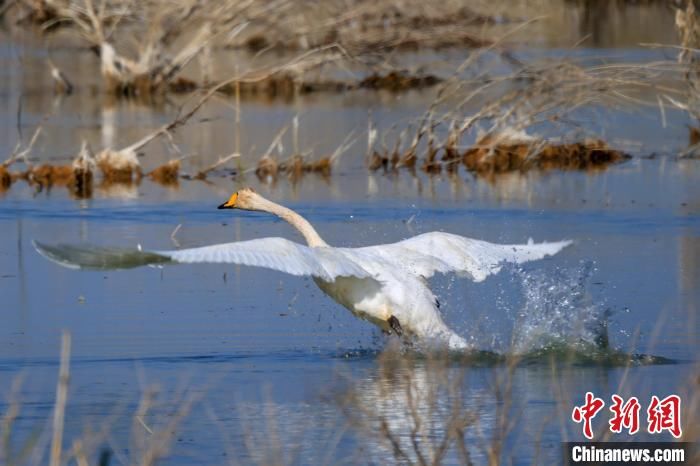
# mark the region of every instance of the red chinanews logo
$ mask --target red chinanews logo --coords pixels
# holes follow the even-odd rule
[[[677,395],[670,395],[661,400],[656,396],[652,396],[647,409],[647,432],[651,434],[657,434],[667,431],[677,438],[682,437],[681,420],[681,398]],[[608,422],[610,431],[614,433],[621,433],[624,428],[631,435],[636,434],[641,426],[639,418],[641,409],[640,401],[635,397],[631,397],[626,401],[617,394],[612,394],[612,404],[609,409],[612,414]],[[572,420],[577,423],[583,423],[582,430],[585,437],[590,440],[594,438],[592,422],[595,417],[605,406],[604,400],[596,397],[592,392],[586,392],[584,405],[574,407],[571,416]]]
[[[639,414],[641,406],[637,398],[632,396],[626,403],[619,395],[612,395],[613,404],[610,409],[614,416],[609,421],[610,431],[614,433],[621,433],[623,427],[627,429],[629,434],[634,434],[638,432],[639,428]]]

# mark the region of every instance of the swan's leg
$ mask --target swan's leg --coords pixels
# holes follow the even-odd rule
[[[402,336],[403,334],[403,330],[398,319],[394,316],[392,314],[387,321],[390,327],[397,336]]]

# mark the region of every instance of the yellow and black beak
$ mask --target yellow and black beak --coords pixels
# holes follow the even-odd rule
[[[236,203],[238,195],[238,193],[234,193],[227,201],[222,204],[218,206],[218,209],[232,209],[236,207]]]

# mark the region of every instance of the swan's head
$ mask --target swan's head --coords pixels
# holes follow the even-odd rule
[[[258,200],[262,198],[251,188],[245,188],[233,193],[226,202],[218,206],[218,209],[233,209],[254,210],[258,210]]]

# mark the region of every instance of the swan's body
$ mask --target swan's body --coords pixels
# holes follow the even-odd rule
[[[425,280],[436,273],[456,272],[479,282],[499,271],[503,263],[520,263],[555,254],[568,245],[570,241],[517,245],[500,245],[440,232],[425,233],[396,243],[356,248],[329,247],[307,220],[291,210],[267,200],[250,189],[243,189],[218,208],[237,208],[270,212],[289,222],[305,237],[308,247],[282,238],[265,238],[182,250],[145,252],[140,250],[111,249],[88,247],[36,245],[38,251],[46,257],[67,267],[107,269],[128,268],[151,264],[178,263],[232,263],[270,268],[294,275],[312,276],[319,288],[355,315],[376,325],[386,332],[403,333],[423,339],[440,341],[454,349],[467,348],[469,343],[446,326],[441,317],[436,299]]]

